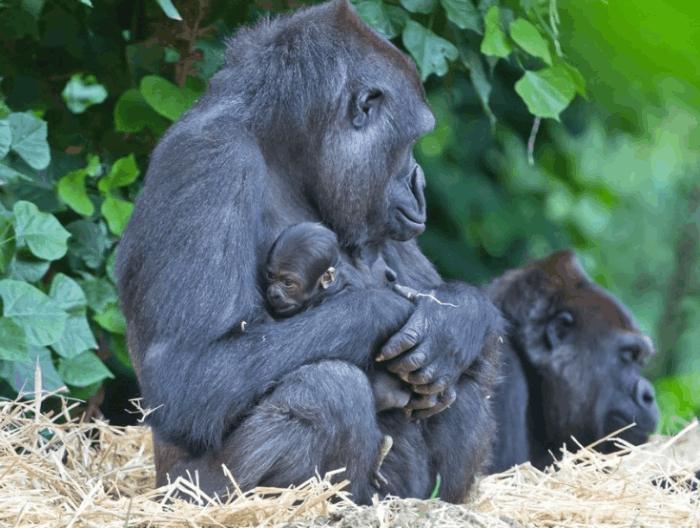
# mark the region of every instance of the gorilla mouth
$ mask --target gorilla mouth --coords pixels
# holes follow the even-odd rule
[[[618,411],[613,411],[605,419],[605,435],[611,434],[634,423],[634,426],[620,433],[618,436],[636,445],[647,442],[649,434],[653,432],[653,428],[645,427],[644,418],[636,420]]]
[[[424,212],[414,211],[409,212],[401,207],[397,207],[397,210],[402,217],[402,222],[411,228],[415,229],[419,229],[423,230],[425,227],[426,216]]]

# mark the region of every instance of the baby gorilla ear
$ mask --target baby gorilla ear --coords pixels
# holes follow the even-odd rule
[[[331,267],[323,273],[320,279],[320,283],[323,289],[327,289],[331,285],[332,285],[335,280],[335,267]]]

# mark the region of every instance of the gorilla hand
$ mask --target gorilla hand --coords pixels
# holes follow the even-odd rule
[[[456,398],[455,384],[480,356],[492,334],[502,332],[502,319],[499,312],[487,298],[474,287],[458,283],[449,283],[426,296],[417,297],[415,311],[401,330],[389,339],[380,351],[376,361],[389,361],[387,368],[411,386],[414,396],[404,408],[419,411],[412,414],[416,419],[427,418],[449,407]],[[437,301],[436,297],[442,299],[448,302]]]

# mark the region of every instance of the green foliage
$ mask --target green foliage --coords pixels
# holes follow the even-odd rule
[[[700,297],[698,260],[678,233],[693,241],[700,218],[693,201],[699,143],[696,105],[683,105],[685,85],[668,84],[638,66],[646,63],[677,65],[661,71],[697,83],[690,8],[647,4],[583,3],[541,0],[356,0],[355,9],[367,23],[414,57],[438,122],[434,132],[417,143],[416,153],[427,174],[431,221],[419,243],[445,276],[480,281],[561,247],[575,247],[591,276],[624,300],[657,342],[660,354],[649,367],[657,378],[677,382],[656,382],[665,420],[674,413],[686,420],[699,399],[691,390],[687,407],[660,394],[678,394],[700,368],[695,350],[700,349]],[[188,110],[222,62],[225,36],[264,13],[252,2],[216,3],[201,10],[177,10],[169,0],[147,3],[78,1],[57,3],[9,1],[0,6],[1,71],[0,96],[0,383],[15,390],[33,391],[35,362],[41,363],[44,390],[68,385],[73,396],[90,397],[107,377],[132,372],[113,273],[115,246],[132,212],[152,148],[173,120]],[[568,126],[577,119],[592,123],[574,139],[564,125],[543,126],[536,147],[538,166],[528,163],[525,141],[534,116],[559,120]],[[606,108],[580,107],[576,94],[586,97],[588,89],[595,99],[620,112],[629,134],[609,133],[609,124],[584,118],[590,113],[606,114]],[[650,21],[658,19],[666,47],[647,42],[646,35],[660,32]],[[652,13],[656,15],[634,21],[634,12]],[[628,79],[640,79],[640,91]]]
[[[469,70],[486,112],[495,127],[495,117],[488,106],[492,83],[482,67],[480,55],[489,57],[491,68],[501,59],[507,59],[518,66],[522,73],[517,92],[522,98],[531,114],[537,117],[559,119],[559,115],[572,101],[576,92],[585,93],[585,82],[578,71],[562,53],[557,25],[556,4],[547,2],[521,2],[516,9],[513,2],[482,1],[477,6],[470,0],[400,0],[400,6],[387,5],[383,0],[356,1],[356,10],[366,23],[391,40],[401,35],[402,44],[415,61],[424,83],[432,73],[442,77],[460,69]],[[556,49],[556,65],[550,49]]]

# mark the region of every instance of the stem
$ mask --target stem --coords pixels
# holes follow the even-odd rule
[[[534,145],[537,133],[540,125],[541,119],[540,117],[535,117],[532,128],[530,136],[528,142],[527,152],[528,156],[528,161],[530,166],[534,166],[534,154],[533,156],[534,149]]]

